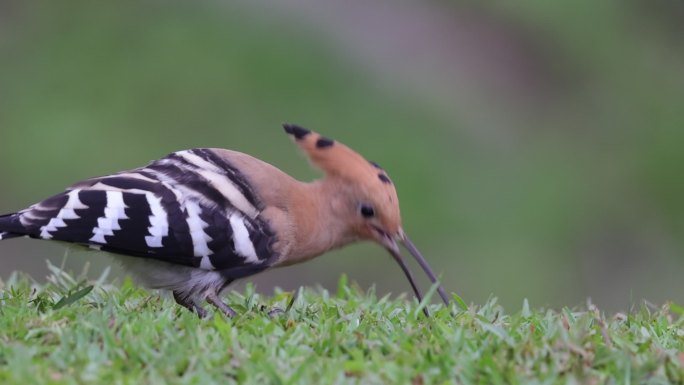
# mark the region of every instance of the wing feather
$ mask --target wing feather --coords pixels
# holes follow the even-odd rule
[[[226,160],[209,149],[195,149],[172,154],[143,168],[79,182],[63,193],[58,194],[12,216],[4,217],[0,225],[0,231],[32,237],[76,243],[120,254],[155,259],[185,266],[209,270],[216,269],[233,279],[253,274],[266,268],[276,259],[272,246],[276,238],[269,225],[260,215],[262,204],[243,175]]]

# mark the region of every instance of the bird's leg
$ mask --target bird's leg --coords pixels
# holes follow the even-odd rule
[[[220,300],[217,294],[214,290],[208,290],[206,293],[206,301],[215,307],[228,317],[232,317],[236,315],[236,312],[229,306]]]
[[[177,291],[173,291],[173,296],[176,302],[180,305],[197,314],[199,318],[205,318],[207,315],[207,311],[203,308],[198,305],[195,301],[188,297],[183,295]]]

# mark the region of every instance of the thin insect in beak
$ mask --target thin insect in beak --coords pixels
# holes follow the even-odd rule
[[[433,284],[438,284],[437,290],[440,296],[447,307],[449,306],[449,300],[447,295],[441,284],[439,284],[435,274],[425,259],[416,247],[410,240],[406,234],[402,232],[401,237],[401,241],[404,246],[410,253],[418,263],[428,276]],[[388,236],[385,236],[385,244],[386,248],[400,266],[408,280],[419,302],[422,302],[423,297],[413,275],[401,254],[398,246],[395,240]],[[425,315],[429,317],[429,313],[426,306],[423,309]]]

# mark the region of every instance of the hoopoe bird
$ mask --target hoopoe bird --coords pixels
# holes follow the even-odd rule
[[[270,164],[240,152],[214,148],[199,148],[176,152],[140,168],[85,180],[72,185],[62,192],[18,212],[0,216],[0,240],[25,236],[32,238],[72,243],[112,253],[131,274],[149,288],[170,290],[178,304],[203,317],[208,313],[201,305],[205,300],[228,317],[236,313],[218,295],[233,281],[254,275],[267,269],[297,264],[353,242],[368,240],[376,242],[388,250],[402,269],[420,302],[423,296],[401,254],[397,242],[403,243],[435,285],[438,280],[427,262],[402,229],[398,197],[394,185],[384,170],[344,145],[296,125],[284,124],[284,129],[306,154],[311,162],[325,173],[325,178],[311,182],[300,182]],[[449,301],[442,287],[438,286],[439,295],[447,306]]]

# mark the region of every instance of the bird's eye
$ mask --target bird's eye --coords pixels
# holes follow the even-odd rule
[[[364,204],[360,206],[360,211],[361,215],[365,218],[370,218],[374,216],[375,214],[374,208],[373,207],[369,205]]]

